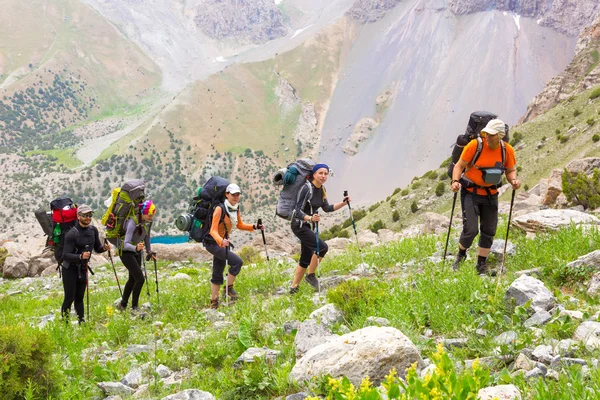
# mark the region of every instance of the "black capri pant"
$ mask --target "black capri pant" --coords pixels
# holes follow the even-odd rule
[[[226,257],[229,265],[229,269],[228,273],[234,276],[237,276],[241,270],[243,263],[241,258],[229,249],[229,251],[215,243],[206,243],[205,246],[206,250],[213,255],[213,265],[211,283],[219,285],[223,284],[223,274],[226,263]]]
[[[480,195],[474,194],[463,188],[461,190],[461,203],[463,219],[463,228],[459,242],[464,248],[469,248],[473,242],[478,233],[480,232],[479,247],[488,249],[491,248],[497,227],[498,219],[498,194],[490,195]]]
[[[308,267],[313,256],[316,252],[316,234],[311,230],[310,224],[297,221],[292,222],[292,231],[296,237],[301,241],[301,252],[299,265],[304,268]],[[323,240],[319,238],[319,256],[324,257],[328,250],[328,246]]]

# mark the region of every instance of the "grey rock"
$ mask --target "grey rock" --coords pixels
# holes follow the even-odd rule
[[[547,209],[520,216],[514,218],[514,225],[526,232],[533,232],[533,233],[549,231],[554,231],[572,224],[579,225],[587,224],[588,225],[596,225],[600,224],[600,220],[596,217],[589,214],[573,210],[567,210]]]
[[[367,327],[342,336],[332,338],[328,342],[311,349],[298,361],[290,373],[290,377],[300,382],[309,381],[312,377],[328,374],[334,377],[346,376],[357,387],[367,374],[376,385],[382,381],[391,369],[395,367],[399,374],[403,377],[407,368],[415,362],[420,364],[421,360],[417,347],[399,330],[389,327]]]
[[[135,345],[129,345],[126,351],[127,354],[149,353],[151,350],[150,346],[146,345],[133,344]]]
[[[138,398],[146,398],[150,397],[149,388],[149,384],[143,384],[138,387],[132,397],[137,399]]]
[[[125,385],[120,382],[101,382],[96,385],[107,395],[110,396],[117,395],[122,397],[126,397],[132,395],[135,391],[130,387]]]
[[[600,323],[593,321],[583,321],[578,327],[575,331],[573,338],[574,340],[583,342],[587,349],[591,351],[600,348],[600,338],[598,337],[600,334]]]
[[[534,350],[532,354],[532,358],[535,360],[545,363],[550,364],[553,358],[553,351],[552,346],[548,345],[538,345]]]
[[[285,397],[285,400],[303,400],[308,397],[312,395],[311,394],[307,392],[299,392]]]
[[[515,272],[515,275],[518,277],[522,275],[524,275],[535,276],[533,275],[539,276],[540,272],[540,269],[538,268],[534,268],[530,269],[518,271]]]
[[[355,280],[359,278],[357,277],[351,277],[343,275],[337,275],[335,276],[329,276],[320,278],[319,281],[321,288],[321,290],[328,289],[335,287],[346,281],[351,280]]]
[[[49,323],[47,322],[51,322],[55,320],[55,314],[53,313],[42,317],[40,322],[37,324],[38,328],[42,329]]]
[[[466,338],[453,338],[449,339],[444,339],[443,341],[444,347],[450,350],[450,349],[457,348],[462,348],[466,347],[468,343],[468,339]]]
[[[506,400],[521,400],[521,394],[517,387],[511,384],[512,385],[501,385],[490,387],[480,389],[477,395],[477,400],[491,400],[495,399]]]
[[[550,313],[544,310],[540,310],[535,313],[535,314],[525,321],[523,325],[526,327],[539,326],[544,324],[548,322],[552,317]]]
[[[366,319],[366,323],[367,325],[384,326],[389,326],[390,322],[390,321],[385,318],[371,316]]]
[[[512,331],[507,331],[495,337],[494,340],[498,345],[514,345],[518,337],[516,332]]]
[[[535,363],[531,360],[525,355],[521,353],[522,354],[519,354],[515,362],[514,369],[515,370],[520,370],[529,371],[535,367]]]
[[[337,309],[334,304],[326,304],[326,305],[314,311],[309,315],[309,319],[311,319],[327,327],[327,328],[331,328],[335,324],[343,321],[344,318],[342,312]]]
[[[559,313],[559,317],[566,316],[567,316],[573,320],[580,321],[584,320],[583,319],[583,312],[575,310],[561,310]]]
[[[564,339],[559,342],[555,347],[554,352],[564,357],[571,357],[574,353],[580,347],[578,342],[572,339]]]
[[[384,17],[390,10],[400,3],[401,0],[356,0],[347,14],[354,19],[364,23],[369,23],[377,21]]]
[[[134,368],[123,377],[120,382],[127,386],[132,387],[130,388],[136,389],[139,387],[142,382],[143,377],[142,376],[142,372],[139,368]]]
[[[490,250],[497,258],[501,260],[504,255],[504,247],[505,239],[495,239],[492,245]],[[506,249],[506,253],[511,256],[516,254],[516,246],[511,242],[509,240]]]
[[[567,264],[568,269],[569,268],[588,267],[592,267],[597,270],[600,270],[600,250],[596,250],[592,252],[582,256],[578,257],[577,260],[571,262]]]
[[[232,326],[233,325],[232,322],[228,321],[218,321],[213,324],[213,328],[216,330],[220,330],[228,328]]]
[[[207,320],[211,322],[222,321],[225,319],[225,314],[214,309],[204,309],[206,310],[202,310],[202,312]]]
[[[215,400],[214,396],[208,392],[203,391],[196,389],[189,389],[181,392],[164,397],[162,400]]]
[[[299,358],[303,357],[305,353],[311,349],[338,337],[337,335],[333,335],[330,330],[314,321],[314,320],[309,319],[303,322],[302,322],[297,332],[295,337],[296,353],[296,357]]]
[[[523,305],[531,299],[531,307],[534,311],[549,310],[555,305],[555,299],[553,295],[544,285],[541,281],[527,275],[522,275],[513,282],[508,289],[505,295],[505,300],[509,303],[514,299],[516,305],[519,306]]]
[[[296,320],[292,320],[294,321],[287,321],[285,322],[283,327],[284,333],[289,335],[290,334],[295,330],[297,331],[300,327],[300,322]]]
[[[540,369],[536,367],[531,370],[526,372],[525,374],[525,378],[528,379],[543,377],[544,375],[543,371]]]
[[[103,399],[104,400],[122,400],[122,397],[118,395],[113,395],[115,396],[109,396]]]
[[[547,379],[551,379],[555,381],[558,381],[559,379],[559,372],[554,370],[548,370],[545,376]]]
[[[181,281],[183,280],[187,281],[191,281],[191,277],[187,274],[183,273],[177,273],[176,275],[169,278],[169,280],[176,281]]]
[[[173,371],[172,371],[167,367],[161,364],[157,366],[155,371],[161,378],[165,378],[173,374]]]
[[[600,294],[600,272],[596,272],[592,277],[588,285],[588,289],[587,292],[588,296],[593,297],[598,297]]]
[[[587,364],[586,360],[578,358],[574,358],[564,357],[560,359],[560,363],[566,365],[566,366],[577,365],[587,365]]]
[[[5,258],[4,263],[2,270],[2,277],[6,279],[15,279],[27,277],[29,272],[29,266],[26,258],[19,255],[10,255]]]
[[[234,364],[234,368],[241,368],[245,364],[254,362],[256,357],[260,358],[265,359],[268,364],[274,364],[277,357],[281,355],[281,351],[277,350],[273,350],[266,347],[260,348],[253,347],[248,349],[238,357]]]

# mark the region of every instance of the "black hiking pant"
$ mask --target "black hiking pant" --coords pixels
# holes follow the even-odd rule
[[[228,273],[236,277],[240,273],[243,263],[242,259],[231,250],[227,251],[226,248],[222,247],[215,243],[206,243],[205,246],[206,250],[213,255],[213,263],[211,283],[218,285],[224,284],[223,274],[226,264],[226,258],[229,265],[229,269]]]
[[[299,263],[300,267],[307,268],[310,264],[310,262],[317,249],[316,233],[311,228],[310,224],[296,220],[291,224],[293,234],[301,241],[301,253]],[[319,238],[319,256],[324,257],[328,250],[328,246],[323,240]]]
[[[121,305],[126,308],[130,296],[132,293],[132,307],[138,307],[139,297],[145,281],[144,275],[141,266],[142,262],[141,257],[141,252],[135,252],[123,251],[121,258],[121,260],[129,272],[129,277],[124,287]]]
[[[62,276],[64,292],[64,300],[61,309],[61,313],[67,318],[69,317],[71,306],[74,303],[75,310],[80,321],[84,320],[84,299],[86,287],[86,272],[82,266],[77,264],[72,264],[67,268],[62,268]]]
[[[491,248],[497,227],[498,219],[498,194],[490,195],[478,195],[470,192],[463,188],[461,190],[461,204],[463,219],[463,229],[459,241],[460,245],[467,249],[471,246],[478,233],[480,233],[479,243],[479,247],[488,249]]]

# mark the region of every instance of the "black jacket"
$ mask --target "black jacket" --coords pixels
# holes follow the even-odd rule
[[[94,226],[82,227],[78,222],[73,228],[69,230],[65,236],[64,250],[63,255],[64,259],[63,268],[68,268],[72,265],[83,265],[80,255],[86,251],[86,245],[89,252],[93,250],[97,253],[101,253],[105,251],[99,237],[98,229]]]

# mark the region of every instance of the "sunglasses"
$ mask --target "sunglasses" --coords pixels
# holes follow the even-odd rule
[[[93,214],[94,213],[90,212],[88,213],[80,213],[79,215],[84,218],[92,218]]]

